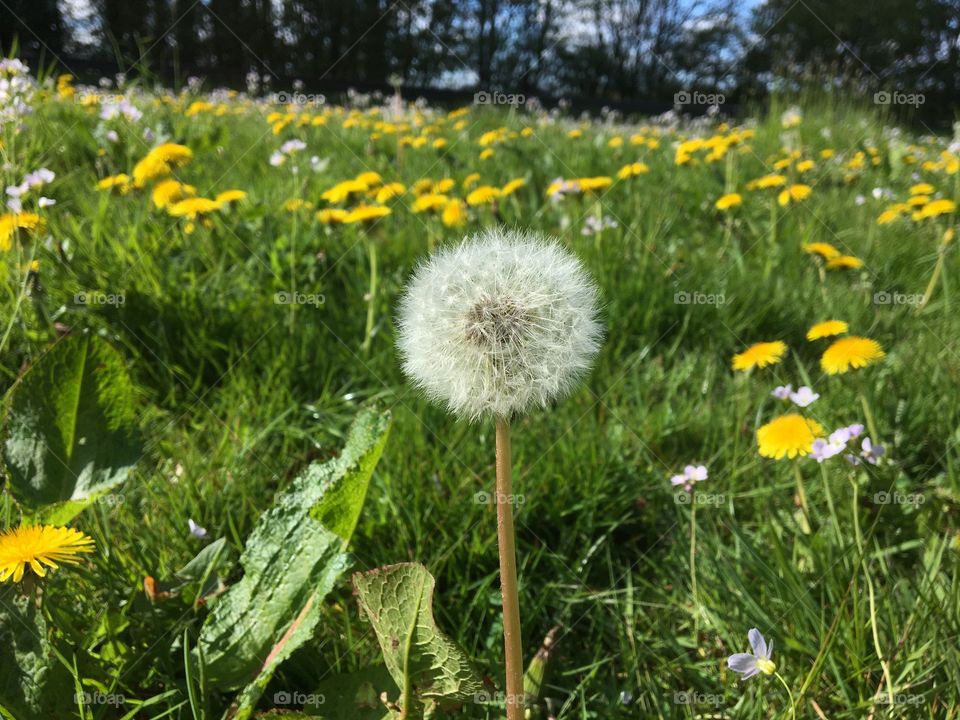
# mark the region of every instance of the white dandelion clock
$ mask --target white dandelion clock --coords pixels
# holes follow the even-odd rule
[[[542,407],[572,390],[589,368],[599,346],[602,331],[597,320],[598,292],[579,260],[554,241],[519,231],[491,230],[436,253],[415,271],[400,306],[398,344],[406,374],[433,399],[445,403],[453,413],[474,419],[496,418],[496,503],[506,667],[506,707],[508,720],[524,720],[523,662],[515,540],[511,505],[513,501],[509,419],[535,407]]]
[[[598,292],[578,259],[556,243],[531,234],[506,230],[492,230],[439,252],[416,270],[401,304],[398,342],[406,373],[434,400],[445,402],[452,412],[475,420],[485,416],[509,417],[546,404],[570,391],[589,368],[600,344],[601,328],[597,321]]]

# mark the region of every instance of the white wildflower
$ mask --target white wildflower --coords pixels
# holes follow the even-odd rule
[[[475,419],[490,415],[503,418],[546,404],[569,391],[591,365],[602,335],[597,318],[598,292],[579,260],[554,241],[515,230],[495,229],[438,252],[416,270],[401,302],[398,345],[406,374],[434,400],[445,402],[452,412]]]

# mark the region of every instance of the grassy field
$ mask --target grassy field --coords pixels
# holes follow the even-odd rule
[[[960,703],[958,558],[960,330],[951,208],[922,218],[923,201],[878,224],[882,211],[911,197],[958,200],[957,148],[948,137],[924,137],[888,126],[871,107],[806,97],[735,124],[572,119],[540,111],[476,106],[459,112],[375,102],[369,107],[271,105],[231,95],[125,93],[143,116],[104,119],[86,90],[50,85],[34,94],[21,131],[4,124],[4,186],[43,166],[57,175],[41,192],[57,202],[38,211],[46,227],[18,230],[3,253],[2,366],[8,395],[22,372],[70,335],[97,334],[118,350],[133,381],[143,452],[128,478],[68,523],[94,538],[97,550],[80,564],[46,578],[42,606],[58,672],[66,672],[58,717],[221,718],[234,699],[183,660],[216,597],[198,607],[184,594],[147,598],[143,580],[169,578],[214,538],[227,538],[221,569],[226,586],[244,575],[237,559],[258,519],[307,464],[337,455],[351,421],[363,407],[388,408],[393,425],[349,548],[355,571],[411,560],[423,563],[438,580],[434,609],[438,623],[499,686],[503,655],[494,507],[476,499],[493,484],[493,426],[454,420],[405,382],[394,346],[396,303],[412,270],[431,250],[496,224],[547,232],[580,257],[600,288],[606,339],[583,388],[551,408],[515,421],[513,439],[524,649],[529,659],[552,627],[559,625],[539,714],[562,719],[792,717],[787,690],[772,676],[740,681],[726,657],[746,650],[750,627],[775,640],[773,658],[802,718],[954,718]],[[280,692],[311,694],[327,678],[378,662],[381,648],[357,608],[347,573],[324,600],[314,637],[280,666],[257,708],[269,710]],[[802,412],[827,430],[859,422],[886,451],[878,464],[761,457],[755,431],[786,412]],[[162,141],[185,145],[193,157],[171,173],[203,198],[237,188],[247,197],[191,219],[154,207],[151,179],[143,187],[96,189],[102,178],[127,173]],[[808,328],[829,318],[848,322],[849,334],[875,339],[887,355],[866,367],[830,376],[819,361],[832,339],[806,340]],[[328,189],[368,171],[405,186],[380,220],[321,223],[316,211],[374,201],[379,182],[339,203],[321,199]],[[417,192],[448,177],[448,199],[522,178],[523,186],[493,202],[461,206],[466,224],[449,226],[439,211],[412,212]],[[758,342],[784,341],[790,350],[779,362],[745,372],[731,370],[733,355]],[[691,500],[669,481],[691,463],[710,470]],[[810,386],[821,397],[803,410],[770,394],[783,385]],[[0,504],[0,529],[19,526],[23,509],[11,487]],[[6,658],[0,672],[1,704],[29,669]],[[123,704],[79,706],[70,701],[76,689],[123,695]],[[803,244],[829,243],[858,267],[833,268]],[[598,188],[547,195],[555,179],[599,178]],[[467,702],[451,713],[457,718],[502,718],[496,707]],[[275,166],[269,158],[293,138],[306,144]],[[780,172],[783,186],[753,188],[750,180]],[[778,194],[798,184],[813,191],[780,205]],[[743,203],[719,211],[717,198],[736,191]],[[376,255],[376,289],[370,295],[370,248]],[[189,519],[208,530],[204,540],[189,533]],[[636,161],[636,176],[619,178],[618,170]],[[7,582],[0,600],[24,591]]]

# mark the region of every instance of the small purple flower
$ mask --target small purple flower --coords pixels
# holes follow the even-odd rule
[[[191,518],[187,520],[190,533],[193,537],[200,539],[204,539],[207,537],[208,533],[207,529],[199,525]]]
[[[813,441],[813,445],[809,457],[814,458],[819,464],[831,458],[842,452],[845,448],[845,444],[839,444],[819,438]]]
[[[728,659],[728,667],[735,672],[740,673],[744,681],[762,672],[767,675],[775,674],[776,666],[771,659],[773,648],[773,640],[768,646],[764,638],[758,629],[754,628],[748,631],[748,637],[753,653],[738,653],[731,655]]]
[[[298,139],[293,139],[283,143],[280,148],[280,152],[289,155],[307,148],[306,143]]]
[[[861,447],[862,450],[861,455],[868,463],[876,465],[881,457],[885,454],[885,448],[881,445],[878,444],[874,445],[869,437],[865,437],[862,442]]]
[[[789,394],[789,399],[796,405],[802,408],[807,407],[817,400],[820,396],[819,394],[814,392],[809,386],[801,386],[797,391]]]
[[[673,486],[683,485],[685,491],[690,493],[695,483],[707,480],[708,476],[707,468],[703,465],[694,466],[692,465],[687,465],[682,474],[673,475],[670,480]]]
[[[791,386],[793,385],[789,385],[779,386],[772,391],[771,395],[776,398],[782,400],[787,400],[791,395],[793,391]]]

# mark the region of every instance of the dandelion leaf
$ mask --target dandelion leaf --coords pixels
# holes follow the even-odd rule
[[[402,706],[405,701],[410,706],[403,709],[407,718],[422,717],[443,702],[469,700],[484,689],[481,680],[464,651],[438,628],[433,615],[433,596],[435,580],[425,567],[416,563],[404,563],[383,567],[369,572],[353,574],[353,584],[361,609],[376,633],[388,671],[399,688],[410,688],[409,697],[395,700]]]
[[[389,414],[365,409],[354,422],[340,457],[310,465],[258,520],[239,559],[245,575],[216,601],[199,634],[197,655],[202,655],[207,681],[224,691],[247,686],[239,701],[236,717],[248,717],[278,665],[312,636],[320,617],[320,603],[349,564],[345,549],[360,512],[373,471],[386,443],[390,421]],[[318,518],[336,518],[337,532],[326,527]],[[342,506],[331,510],[331,502]]]
[[[380,720],[391,715],[380,697],[384,695],[391,700],[397,698],[399,691],[391,675],[383,664],[350,673],[329,677],[312,693],[323,700],[318,706],[317,711],[310,714],[325,720],[341,720],[346,717],[355,720]]]
[[[97,498],[123,482],[141,454],[133,387],[122,355],[105,340],[91,334],[65,337],[51,348],[26,371],[12,390],[5,410],[3,456],[9,475],[13,494],[33,520],[59,524],[66,523]]]

